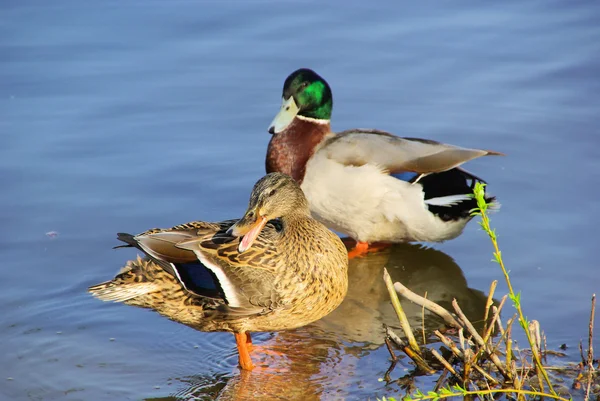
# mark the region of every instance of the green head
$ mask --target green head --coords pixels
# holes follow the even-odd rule
[[[283,89],[283,101],[281,109],[271,124],[268,131],[272,134],[277,134],[283,131],[293,120],[296,116],[300,116],[327,122],[331,119],[331,115],[333,102],[331,90],[328,83],[316,73],[310,69],[302,68],[292,73],[285,81]]]

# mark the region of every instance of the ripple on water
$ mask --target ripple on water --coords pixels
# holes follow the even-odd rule
[[[397,325],[380,275],[384,265],[396,281],[447,306],[455,296],[469,316],[481,316],[483,292],[497,273],[487,265],[490,250],[473,222],[458,240],[437,246],[459,260],[467,274],[445,253],[401,246],[351,262],[349,294],[343,304],[327,318],[300,330],[254,336],[257,343],[282,354],[252,356],[263,369],[239,373],[234,337],[227,333],[200,333],[141,309],[100,302],[84,293],[87,286],[111,277],[129,255],[111,250],[116,230],[136,231],[201,218],[232,218],[246,207],[249,187],[264,170],[265,129],[276,110],[284,76],[299,66],[313,67],[326,76],[335,91],[334,129],[370,126],[402,134],[506,152],[509,158],[473,161],[466,167],[486,179],[505,207],[495,220],[510,267],[528,295],[528,313],[544,322],[551,341],[573,343],[586,333],[589,297],[597,285],[596,229],[590,216],[599,215],[594,183],[600,170],[597,144],[599,45],[598,2],[531,2],[445,3],[430,7],[418,2],[386,13],[367,4],[341,8],[331,3],[301,8],[289,2],[253,2],[233,7],[227,2],[91,2],[56,0],[52,2],[6,2],[2,50],[2,122],[0,214],[4,235],[0,237],[2,288],[0,292],[0,399],[90,399],[95,400],[136,399],[212,398],[218,391],[222,399],[368,399],[393,391],[377,380],[388,366],[382,324]],[[421,327],[421,309],[410,304],[404,306],[414,327]],[[548,298],[561,293],[561,304],[547,309]],[[434,329],[439,321],[425,314],[425,327]],[[578,208],[571,206],[576,188]],[[408,368],[402,360],[396,374]]]
[[[223,399],[269,398],[268,394],[277,395],[287,390],[289,399],[315,399],[341,396],[339,388],[351,393],[375,391],[382,386],[380,382],[364,382],[364,374],[382,376],[387,368],[387,355],[383,343],[383,324],[396,325],[396,318],[390,305],[387,291],[381,279],[383,267],[387,265],[393,278],[418,291],[428,289],[429,299],[449,303],[448,294],[463,299],[467,312],[470,305],[480,305],[485,299],[482,294],[470,292],[461,270],[450,257],[438,251],[418,246],[402,245],[352,261],[350,268],[348,296],[340,307],[329,316],[307,327],[278,333],[257,333],[253,335],[254,344],[268,352],[257,351],[252,355],[258,369],[250,373],[237,374],[237,354],[234,338],[230,333],[202,333],[168,320],[150,311],[119,304],[102,303],[82,292],[86,285],[82,280],[74,284],[49,291],[43,300],[28,301],[27,314],[11,314],[8,319],[14,321],[6,331],[10,348],[7,353],[11,368],[7,375],[15,378],[15,386],[28,381],[35,384],[30,390],[40,394],[52,394],[70,391],[75,398],[78,394],[103,394],[107,397],[130,394],[179,394],[188,397],[196,397],[204,391],[211,393],[220,392]],[[411,321],[419,326],[421,310],[407,305],[406,310]],[[73,386],[73,366],[75,370],[77,387]],[[44,369],[31,369],[32,365]]]
[[[136,395],[168,394],[183,386],[177,377],[185,377],[196,372],[201,372],[208,377],[232,371],[238,362],[233,357],[235,346],[233,335],[226,333],[202,333],[167,320],[149,311],[118,304],[105,304],[94,299],[83,291],[87,286],[82,282],[32,297],[25,291],[20,299],[14,301],[21,307],[13,309],[3,317],[3,324],[0,330],[3,340],[0,344],[0,350],[7,362],[0,367],[0,378],[11,378],[3,390],[12,399],[17,399],[21,389],[25,389],[32,398],[61,398],[66,395],[68,399],[122,399]]]

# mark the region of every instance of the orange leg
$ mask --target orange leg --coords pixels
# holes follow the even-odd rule
[[[248,349],[249,352],[251,352],[253,351],[255,347],[253,344],[250,332],[246,332],[246,345]]]
[[[349,259],[355,258],[357,257],[366,255],[368,252],[369,244],[366,242],[357,242],[355,246],[352,250],[349,251],[348,256]]]
[[[285,354],[274,350],[268,347],[253,344],[251,336],[249,332],[244,332],[242,333],[234,333],[236,340],[237,347],[239,355],[239,363],[241,370],[250,372],[254,369],[258,369],[262,372],[276,373],[280,370],[269,367],[273,362],[272,358],[282,358]],[[260,358],[259,365],[255,365],[252,361],[250,355],[251,352]],[[266,362],[264,357],[267,357]]]
[[[364,256],[368,253],[375,252],[382,250],[390,246],[390,244],[380,243],[376,243],[370,244],[366,242],[362,242],[358,241],[353,249],[349,251],[348,256],[349,259]]]
[[[254,366],[250,357],[248,344],[252,344],[250,336],[246,331],[242,333],[234,333],[236,341],[238,351],[239,355],[239,364],[242,370],[253,370]]]
[[[353,238],[349,237],[340,238],[347,249],[351,249],[358,243]]]

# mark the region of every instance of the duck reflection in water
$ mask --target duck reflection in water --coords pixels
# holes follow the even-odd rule
[[[481,291],[469,288],[461,269],[450,256],[438,250],[411,244],[398,244],[377,252],[350,261],[348,293],[343,303],[333,312],[326,317],[306,327],[273,334],[260,345],[270,352],[256,359],[258,368],[251,372],[243,372],[230,378],[221,378],[224,388],[219,391],[218,400],[273,400],[278,399],[297,400],[343,399],[350,394],[354,396],[364,390],[365,397],[375,397],[379,388],[384,396],[390,389],[377,382],[389,366],[387,351],[383,351],[385,334],[383,324],[398,328],[399,324],[389,299],[389,294],[382,278],[383,268],[387,268],[394,282],[399,281],[419,295],[427,294],[427,298],[450,310],[453,298],[458,301],[466,315],[475,323],[482,320],[487,296]],[[406,301],[402,304],[412,327],[420,334],[423,326],[423,309],[419,306]],[[184,395],[200,397],[207,391],[207,386],[191,384],[208,381],[201,375],[179,379],[185,383]],[[424,314],[426,335],[443,326],[443,320],[425,310]],[[366,367],[360,362],[372,354]],[[210,392],[215,392],[215,385],[210,385]],[[422,336],[417,334],[417,340],[421,342]]]
[[[400,325],[390,301],[388,292],[382,277],[385,266],[394,282],[398,281],[419,295],[427,294],[427,298],[450,311],[453,298],[457,300],[467,317],[475,324],[483,321],[487,296],[481,291],[469,288],[462,270],[450,256],[438,250],[414,244],[398,244],[349,261],[349,290],[344,302],[328,316],[306,327],[291,331],[279,332],[264,345],[286,356],[278,359],[271,357],[263,362],[270,367],[263,375],[242,375],[232,378],[220,394],[219,400],[277,400],[285,393],[285,399],[311,400],[355,398],[363,390],[365,399],[389,394],[391,389],[381,384],[382,394],[376,394],[377,378],[382,377],[389,365],[389,353],[381,352],[375,366],[371,357],[368,363],[361,363],[367,356],[384,347],[384,324],[396,329]],[[417,305],[404,300],[402,304],[407,317],[417,336],[417,341],[422,342],[421,332],[424,323],[426,335],[444,326],[442,319]]]

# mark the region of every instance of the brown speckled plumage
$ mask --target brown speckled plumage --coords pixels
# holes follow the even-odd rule
[[[241,240],[227,233],[234,220],[217,223],[191,222],[168,229],[153,229],[136,236],[120,234],[119,239],[146,252],[148,258],[129,261],[113,280],[90,287],[89,291],[98,298],[152,309],[170,319],[187,325],[201,331],[227,331],[238,333],[253,331],[278,331],[302,326],[324,317],[341,303],[347,291],[347,252],[340,239],[310,216],[306,199],[297,184],[285,174],[275,173],[262,178],[254,188],[247,213],[236,225],[242,225],[254,215],[269,215],[269,220],[249,249],[242,253],[237,252]],[[213,271],[219,270],[226,279],[222,281],[222,275],[216,281],[221,290],[209,296],[186,287],[185,279],[178,279],[179,263],[196,263],[200,269],[200,258]]]

